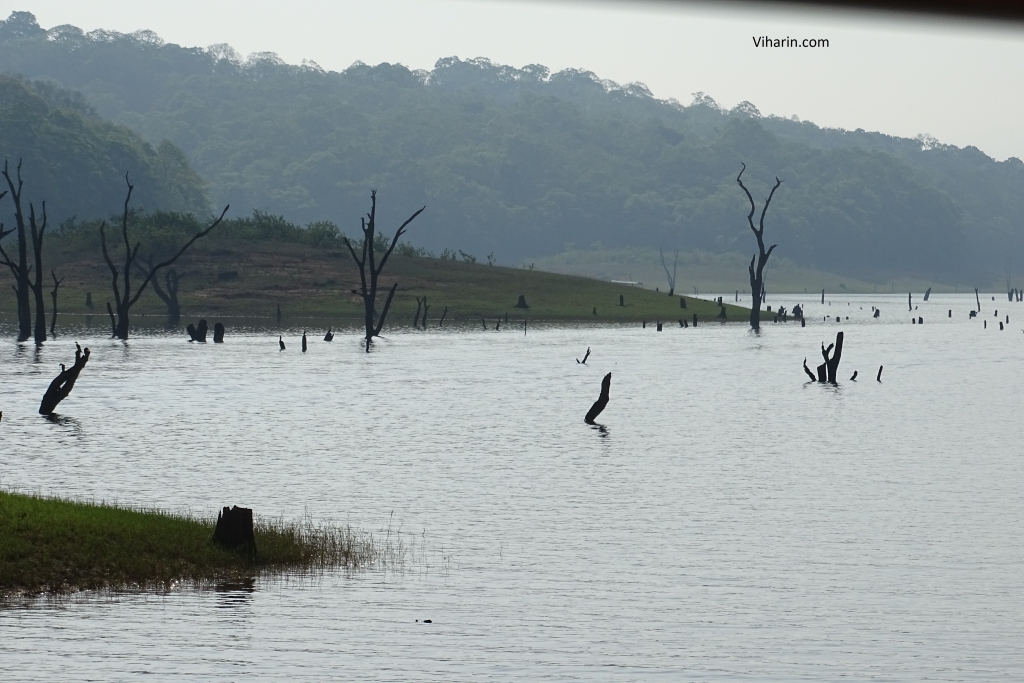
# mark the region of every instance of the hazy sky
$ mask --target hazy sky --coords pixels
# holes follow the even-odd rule
[[[483,57],[515,67],[537,62],[553,69],[584,68],[616,82],[644,82],[658,98],[675,98],[688,105],[694,92],[703,91],[728,108],[748,99],[765,114],[796,115],[824,126],[873,130],[910,137],[925,133],[957,146],[974,145],[998,159],[1024,155],[1024,24],[998,24],[889,15],[727,4],[465,0],[294,0],[290,2],[256,2],[252,0],[153,0],[131,3],[120,0],[17,0],[2,15],[14,9],[32,11],[45,29],[61,24],[124,31],[153,29],[167,41],[193,47],[227,42],[243,54],[271,50],[293,64],[309,58],[327,69],[341,70],[357,60],[369,63],[396,62],[428,70],[440,56]],[[751,38],[760,36],[829,39],[829,48],[756,48]]]

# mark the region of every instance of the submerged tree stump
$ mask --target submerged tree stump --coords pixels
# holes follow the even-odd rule
[[[190,341],[204,343],[207,341],[208,325],[206,319],[201,319],[198,324],[198,326],[194,326],[190,323],[186,329],[190,337]]]
[[[241,551],[251,556],[256,556],[256,546],[254,534],[253,510],[249,508],[242,508],[235,506],[229,508],[225,506],[219,514],[212,541],[216,544],[231,550]]]
[[[76,355],[74,365],[69,369],[61,363],[61,372],[50,384],[42,399],[38,412],[42,415],[51,415],[58,404],[69,395],[81,371],[85,366],[90,356],[89,348],[84,349],[76,341]]]
[[[217,322],[214,327],[214,343],[223,343],[224,339],[225,328],[223,324],[219,322]]]
[[[594,420],[598,417],[608,404],[610,396],[610,384],[612,374],[609,373],[602,379],[601,392],[599,397],[585,416],[585,424],[595,424]]]
[[[334,337],[334,332],[333,334],[332,328],[329,328],[324,337],[324,342],[328,342],[332,341]]]
[[[684,297],[680,297],[680,307],[681,309],[685,309],[687,308],[686,301]]]

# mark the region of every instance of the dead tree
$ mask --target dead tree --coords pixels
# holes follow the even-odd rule
[[[101,223],[100,229],[102,253],[112,275],[112,285],[116,306],[112,308],[110,302],[106,304],[112,327],[112,336],[127,341],[129,333],[129,312],[159,271],[172,265],[199,239],[207,235],[221,222],[229,207],[225,206],[221,214],[206,229],[196,233],[171,257],[148,268],[149,271],[133,295],[130,277],[133,269],[137,265],[136,261],[141,243],[137,243],[132,247],[129,240],[128,229],[129,204],[134,186],[130,183],[126,174],[125,178],[128,189],[124,205],[122,220],[122,234],[125,251],[125,259],[123,268],[119,270],[112,260],[108,251],[105,234],[105,222]]]
[[[151,282],[154,291],[168,309],[167,327],[171,328],[179,326],[181,313],[178,297],[180,279],[186,275],[179,275],[174,267],[170,267],[164,274],[164,286],[160,286],[160,277],[154,277]],[[154,267],[154,257],[151,253],[148,257],[140,259],[144,262],[145,266],[137,262],[135,265],[137,274],[144,278]]]
[[[676,277],[678,257],[678,250],[675,251],[674,263],[672,272],[670,275],[668,270],[663,251],[660,247],[659,249],[661,258],[661,262],[665,271],[670,287],[669,296],[673,296],[676,282]],[[622,298],[620,294],[620,305],[622,305]]]
[[[443,327],[443,323],[447,313],[449,307],[445,307],[441,317],[439,321],[439,327]]]
[[[17,183],[11,178],[6,160],[3,173],[15,205],[15,215],[19,244],[18,261],[16,265],[0,247],[0,257],[11,270],[17,282],[16,288],[18,304],[19,328],[19,341],[25,341],[33,331],[29,299],[29,290],[35,295],[35,315],[34,340],[38,343],[44,342],[47,337],[46,327],[45,300],[43,289],[42,251],[44,235],[47,226],[46,203],[42,203],[41,223],[37,221],[33,203],[29,203],[29,231],[26,230],[21,198],[23,185],[20,160],[17,169]],[[30,237],[33,246],[34,264],[30,265],[27,258],[27,241]],[[29,280],[29,273],[35,268],[34,280]]]
[[[414,324],[413,322],[414,328],[418,327],[420,315],[423,303],[423,300],[420,299],[420,297],[415,297],[417,304],[417,310],[414,319]]]
[[[42,415],[51,415],[58,404],[70,394],[81,371],[85,366],[90,356],[89,348],[83,349],[76,341],[76,353],[74,365],[69,369],[61,363],[61,372],[50,384],[41,402],[38,413]]]
[[[58,291],[59,287],[65,278],[63,277],[58,280],[53,270],[50,271],[54,282],[54,287],[51,292],[52,304],[52,314],[50,330],[50,336],[56,338],[55,327],[57,315],[57,305]]]
[[[821,383],[826,383],[836,384],[837,371],[841,359],[844,339],[844,333],[840,331],[837,335],[835,343],[830,345],[826,348],[822,342],[821,350],[824,362],[816,368],[817,372],[817,381]],[[813,377],[806,365],[806,360],[805,358],[804,369],[808,375]]]
[[[803,363],[803,369],[809,378],[813,382],[818,380],[811,371],[807,365],[807,360],[805,356]]]
[[[610,395],[610,391],[611,373],[609,373],[602,379],[601,392],[599,397],[585,416],[585,423],[591,425],[595,424],[595,420],[608,404]]]
[[[371,210],[366,218],[361,218],[361,226],[363,234],[362,259],[358,256],[347,237],[342,237],[360,271],[361,289],[359,293],[363,300],[365,315],[365,348],[368,353],[373,337],[380,335],[397,286],[397,282],[391,287],[379,319],[376,321],[376,300],[379,277],[387,261],[407,227],[426,207],[424,206],[413,214],[398,228],[388,248],[377,264],[374,252],[374,239],[376,235],[375,215],[376,203],[376,189],[371,194]]]
[[[741,172],[737,177],[737,182],[748,198],[750,205],[750,212],[748,216],[748,223],[757,240],[758,252],[752,259],[748,269],[751,284],[752,300],[750,322],[752,329],[759,331],[760,307],[764,294],[764,269],[770,255],[777,245],[773,245],[766,251],[763,238],[765,216],[775,192],[780,185],[782,181],[776,177],[776,182],[764,204],[759,223],[759,228],[755,226],[752,219],[756,210],[755,204],[750,193],[743,184],[741,178],[742,174],[745,170],[745,164],[742,164]]]
[[[21,202],[21,194],[23,183],[21,176],[21,163],[20,159],[17,168],[17,185],[8,173],[8,163],[5,159],[3,174],[15,205],[15,228],[10,231],[0,230],[0,237],[5,236],[16,229],[18,242],[18,259],[15,263],[0,245],[0,255],[3,259],[3,264],[8,266],[16,282],[14,288],[16,295],[19,327],[18,342],[27,341],[32,333],[32,325],[29,294],[30,288],[27,249],[28,239]]]
[[[576,358],[576,362],[579,364],[586,364],[587,361],[591,353],[591,349],[588,347],[586,351],[585,355],[582,361]]]
[[[225,328],[223,324],[219,322],[217,322],[214,327],[214,343],[223,343],[225,331]]]

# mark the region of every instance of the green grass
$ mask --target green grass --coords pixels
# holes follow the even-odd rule
[[[211,544],[215,521],[154,511],[0,492],[0,594],[58,593],[87,589],[116,589],[166,586],[183,581],[198,585],[219,579],[245,577],[283,570],[316,571],[330,568],[393,567],[401,565],[405,551],[400,541],[381,540],[347,526],[315,525],[309,519],[294,523],[256,518],[255,531],[257,554],[255,559]]]
[[[462,322],[478,324],[482,316],[492,322],[508,313],[510,323],[515,320],[623,322],[691,320],[695,312],[701,321],[711,321],[720,313],[717,305],[687,295],[687,310],[680,309],[679,296],[579,276],[459,261],[393,256],[381,278],[378,308],[382,307],[390,284],[399,282],[387,326],[411,326],[417,306],[416,297],[428,296],[430,323],[435,325],[447,306],[446,324]],[[212,322],[220,316],[274,319],[278,303],[286,319],[307,318],[322,320],[325,326],[362,316],[361,299],[352,292],[359,286],[359,275],[347,251],[281,242],[212,241],[200,244],[178,263],[178,271],[185,274],[179,291],[184,323],[204,317]],[[67,278],[60,291],[59,310],[64,315],[93,315],[92,324],[106,324],[105,302],[112,300],[109,271],[99,255],[63,254],[59,240],[54,240],[47,265]],[[156,323],[166,310],[152,290],[146,292],[132,311],[140,325],[144,315],[153,315]],[[0,289],[0,314],[14,315],[15,297],[8,289]],[[748,309],[727,305],[728,321],[744,321],[749,317]],[[525,295],[529,310],[514,308],[520,295]],[[86,292],[92,292],[93,310],[85,308]],[[619,306],[619,295],[623,295],[625,306]]]

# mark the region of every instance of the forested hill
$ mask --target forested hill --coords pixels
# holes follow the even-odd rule
[[[7,160],[11,178],[17,180],[16,167],[21,161],[25,210],[30,201],[39,213],[44,200],[51,225],[70,217],[105,217],[117,211],[125,196],[125,172],[138,189],[135,196],[136,207],[207,214],[209,203],[201,177],[191,168],[181,150],[166,141],[154,147],[128,128],[100,119],[80,95],[43,83],[0,75],[0,164]],[[0,191],[7,189],[6,181],[0,181]]]
[[[479,254],[493,252],[502,264],[591,244],[750,252],[754,241],[746,225],[747,201],[734,181],[743,161],[749,168],[744,178],[759,200],[777,175],[784,180],[767,219],[769,240],[780,243],[777,253],[807,265],[869,279],[912,274],[946,281],[1003,271],[1009,255],[1024,247],[1024,164],[1016,159],[998,163],[978,151],[872,133],[822,129],[808,122],[761,116],[749,102],[726,112],[700,93],[689,106],[655,99],[642,84],[620,86],[578,69],[552,73],[538,65],[515,69],[480,60],[441,59],[429,73],[394,65],[354,65],[342,72],[325,71],[312,62],[289,66],[269,52],[242,58],[225,44],[205,49],[166,44],[151,32],[124,34],[62,26],[43,31],[28,13],[17,13],[0,25],[0,69],[78,90],[100,114],[137,131],[153,144],[170,139],[208,183],[214,204],[230,203],[240,214],[259,208],[301,223],[330,219],[352,234],[372,188],[380,190],[382,218],[395,222],[419,206],[428,205],[409,239],[431,250],[455,247]]]

